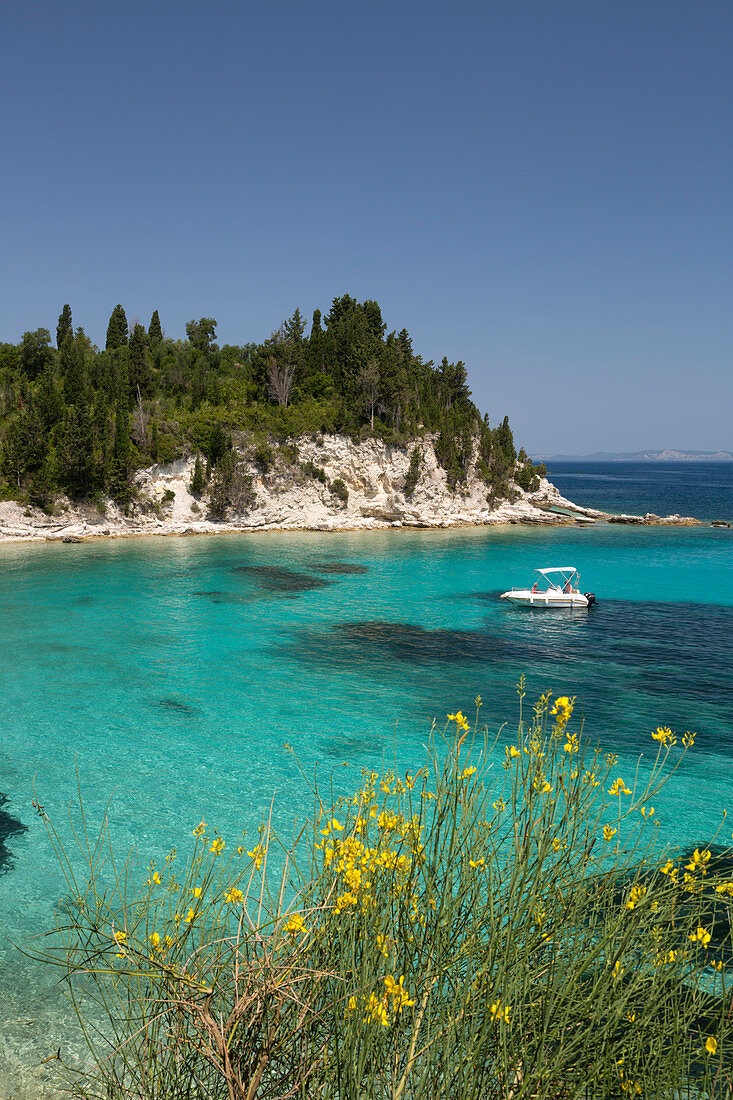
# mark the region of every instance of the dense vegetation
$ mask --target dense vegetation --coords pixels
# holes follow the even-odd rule
[[[139,321],[129,325],[122,305],[116,305],[109,320],[104,351],[95,347],[82,328],[74,328],[70,306],[65,304],[57,323],[55,348],[47,328],[24,333],[20,344],[0,343],[0,493],[48,508],[59,491],[75,499],[100,499],[107,494],[126,505],[133,495],[132,475],[139,467],[189,454],[203,454],[199,478],[201,489],[213,474],[212,499],[224,508],[240,472],[232,448],[233,433],[248,432],[266,458],[268,436],[284,441],[306,433],[346,433],[357,439],[370,434],[401,446],[425,433],[435,433],[437,456],[453,489],[464,480],[473,460],[492,497],[505,494],[518,457],[507,417],[493,430],[471,400],[465,364],[444,359],[438,367],[415,354],[408,331],[388,333],[376,301],[358,302],[347,295],[335,299],[327,316],[315,309],[309,334],[299,308],[264,342],[218,346],[214,318],[188,321],[185,341],[166,338],[156,309],[147,329]],[[520,451],[516,481],[529,488],[538,472]],[[246,482],[238,496],[246,503]]]

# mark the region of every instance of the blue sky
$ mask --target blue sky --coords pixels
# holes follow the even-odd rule
[[[534,451],[632,450],[644,447],[733,448],[731,136],[733,4],[715,0],[461,2],[192,2],[110,3],[4,0],[0,5],[1,70],[0,339],[17,341],[25,329],[54,326],[65,301],[95,341],[101,342],[115,303],[146,324],[155,307],[169,336],[183,336],[186,319],[207,315],[218,318],[220,343],[263,339],[298,305],[307,315],[343,293],[378,299],[389,328],[407,327],[423,357],[466,360],[475,399],[494,422],[508,412],[518,440]]]

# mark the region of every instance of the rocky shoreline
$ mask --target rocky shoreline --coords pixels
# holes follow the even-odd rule
[[[108,499],[96,506],[60,499],[52,514],[12,501],[0,502],[0,542],[39,541],[77,542],[100,538],[185,535],[284,530],[338,531],[395,528],[443,529],[456,527],[513,524],[560,526],[599,522],[683,526],[703,525],[693,517],[616,515],[578,506],[563,497],[546,478],[533,493],[511,483],[509,499],[488,501],[486,484],[472,468],[465,483],[454,491],[448,486],[430,438],[419,442],[422,456],[418,481],[412,492],[405,491],[410,451],[375,439],[357,443],[340,435],[297,440],[298,462],[288,461],[279,453],[265,472],[252,461],[246,463],[255,502],[221,521],[207,517],[205,501],[191,494],[194,458],[139,470],[135,477],[137,498],[127,513]]]

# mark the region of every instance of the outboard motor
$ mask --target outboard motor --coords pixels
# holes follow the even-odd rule
[[[587,592],[584,594],[587,600],[587,606],[590,607],[596,603],[596,598],[594,592]]]

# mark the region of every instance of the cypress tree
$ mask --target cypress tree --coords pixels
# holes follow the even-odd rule
[[[67,336],[73,336],[72,315],[70,305],[65,304],[59,317],[56,331],[57,337],[57,348],[60,349],[64,340]]]
[[[124,309],[121,304],[117,304],[111,314],[106,335],[106,350],[112,350],[127,345],[128,339],[128,325]]]
[[[190,487],[191,492],[195,497],[199,497],[202,493],[205,487],[205,479],[204,470],[200,455],[197,455],[195,462],[192,479]]]
[[[132,401],[136,401],[138,385],[142,393],[146,393],[150,374],[146,354],[147,336],[143,325],[136,323],[129,340],[129,383]]]
[[[161,325],[157,308],[152,315],[148,331],[149,340],[151,344],[156,344],[161,342],[163,337]]]
[[[118,392],[116,405],[114,446],[112,467],[111,490],[114,498],[125,505],[129,503],[131,493],[129,480],[130,466],[131,438],[129,406],[129,381],[126,361],[122,360],[118,382]]]

